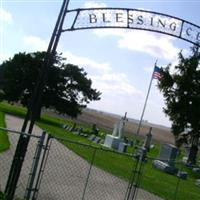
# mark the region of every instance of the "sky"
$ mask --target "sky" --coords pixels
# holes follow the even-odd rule
[[[57,50],[58,52],[62,52],[63,56],[67,58],[67,62],[83,67],[88,74],[87,76],[92,79],[92,86],[102,92],[100,101],[91,102],[87,107],[120,115],[122,116],[126,111],[129,118],[140,119],[148,89],[153,69],[156,61],[159,67],[166,67],[170,62],[173,66],[178,63],[177,56],[178,52],[183,51],[184,55],[188,55],[192,44],[174,37],[158,33],[146,31],[130,29],[90,29],[86,30],[69,31],[62,33]],[[29,52],[42,51],[46,50],[63,0],[0,0],[0,63],[7,59],[12,58],[14,54],[21,52]],[[137,1],[131,0],[70,0],[68,9],[103,7],[139,9],[158,12],[177,17],[188,21],[200,26],[200,17],[199,12],[200,6],[200,2],[190,0],[164,0],[156,1],[141,0]],[[153,123],[169,126],[172,124],[163,112],[164,100],[162,95],[157,88],[157,80],[153,80],[152,85],[143,119]],[[66,16],[64,25],[70,23],[71,18]]]

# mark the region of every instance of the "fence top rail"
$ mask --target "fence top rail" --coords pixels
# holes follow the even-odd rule
[[[11,129],[0,127],[0,131],[1,130],[14,133],[21,135],[21,134],[24,135],[33,137],[38,138],[42,137],[41,136],[33,134],[31,134],[24,132],[18,131]]]
[[[71,140],[61,137],[51,135],[53,134],[48,133],[48,135],[52,138],[63,141],[65,141],[72,144],[76,144],[87,147],[92,148],[97,150],[101,150],[114,153],[129,157],[133,157],[133,154],[129,153],[123,153],[110,149],[107,148],[102,146],[100,147],[95,146],[91,144],[87,144],[76,141]]]

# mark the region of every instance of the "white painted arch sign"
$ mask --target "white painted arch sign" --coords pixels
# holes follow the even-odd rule
[[[66,10],[66,17],[68,17],[72,20],[68,20],[68,24],[66,24],[62,31],[72,31],[85,29],[106,28],[123,28],[143,30],[157,32],[177,37],[184,40],[199,46],[200,40],[200,27],[194,24],[179,18],[172,16],[160,13],[149,11],[136,9],[116,8],[88,8],[84,9]]]

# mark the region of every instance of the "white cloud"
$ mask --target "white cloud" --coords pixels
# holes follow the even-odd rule
[[[92,0],[89,0],[85,2],[84,7],[87,8],[93,8],[102,7],[106,7],[108,6],[104,3],[96,2]]]
[[[81,67],[84,67],[85,71],[91,73],[88,73],[89,78],[91,78],[93,82],[94,87],[101,91],[101,92],[105,94],[105,93],[110,94],[108,93],[122,94],[133,95],[133,94],[137,95],[141,95],[143,93],[142,92],[138,90],[130,84],[130,83],[126,74],[122,73],[117,73],[112,70],[112,68],[109,63],[105,62],[100,63],[93,60],[89,58],[75,55],[70,52],[65,52],[64,51],[63,56],[67,58],[67,62],[70,63],[75,64]]]
[[[36,51],[43,51],[47,50],[48,43],[40,38],[35,36],[25,36],[23,39],[23,40],[26,46],[27,45],[29,48],[29,50]]]
[[[126,30],[120,30],[116,31],[115,29],[110,29],[108,30],[95,30],[94,33],[100,37],[112,36],[116,36],[119,37],[118,43],[118,47],[121,48],[127,49],[132,51],[143,52],[152,56],[156,58],[163,58],[166,60],[171,61],[175,59],[177,54],[180,50],[174,46],[173,43],[174,38],[173,38],[169,36],[158,35],[157,33],[148,32],[144,31]]]
[[[82,67],[86,69],[87,72],[87,69],[92,69],[98,72],[99,73],[103,73],[107,72],[111,70],[111,68],[109,64],[110,63],[100,63],[93,60],[89,58],[75,55],[70,52],[67,51],[63,53],[63,56],[67,58],[67,62],[70,63],[75,64]]]
[[[116,95],[133,95],[140,96],[141,98],[142,92],[137,89],[133,86],[132,86],[128,80],[126,75],[122,73],[118,73],[110,72],[112,73],[101,75],[103,76],[95,75],[91,76],[91,78],[93,82],[95,87],[105,94],[110,94],[112,93]]]
[[[11,13],[10,13],[2,8],[0,8],[0,20],[6,22],[10,22],[8,23],[12,22],[13,19]]]
[[[128,32],[119,42],[119,46],[120,48],[124,48],[135,51],[144,52],[151,55],[155,57],[164,58],[167,60],[173,60],[175,55],[177,55],[178,49],[173,46],[172,42],[172,38],[164,36],[158,37],[154,34],[153,33],[149,33],[147,34],[146,32],[142,31],[140,33],[133,31],[135,32]]]

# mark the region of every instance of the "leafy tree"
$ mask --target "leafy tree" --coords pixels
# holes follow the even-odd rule
[[[158,86],[164,97],[166,108],[165,106],[164,111],[169,118],[172,122],[172,126],[171,128],[177,142],[184,141],[189,141],[190,145],[190,152],[188,158],[188,164],[196,164],[196,158],[198,150],[198,145],[200,134],[200,70],[199,66],[200,54],[197,47],[191,47],[192,53],[190,56],[186,57],[183,56],[182,52],[179,53],[179,63],[173,69],[171,63],[165,68],[161,70],[161,78]],[[186,130],[186,135],[180,141],[180,137]]]
[[[87,78],[87,74],[84,69],[79,67],[75,65],[65,63],[65,59],[60,55],[56,54],[53,60],[53,64],[46,73],[48,73],[47,79],[43,90],[42,103],[41,107],[50,108],[56,109],[59,113],[66,114],[72,117],[76,117],[87,104],[91,101],[100,99],[100,92],[92,88],[92,81]],[[42,67],[44,59],[46,52],[37,52],[33,53],[21,53],[15,54],[13,58],[8,60],[4,62],[0,66],[0,75],[1,79],[0,84],[1,91],[0,96],[0,100],[6,100],[9,102],[20,102],[24,106],[28,106],[34,88],[36,84],[37,78]]]

